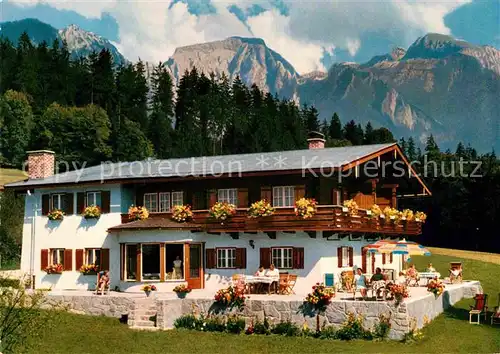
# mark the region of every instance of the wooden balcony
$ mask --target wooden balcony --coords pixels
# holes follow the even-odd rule
[[[187,224],[181,224],[171,221],[171,213],[151,213],[148,220],[132,222],[128,225],[122,225],[115,229],[146,229],[150,228],[173,229],[191,229],[195,231],[235,233],[240,232],[256,232],[260,231],[269,233],[279,231],[291,232],[298,231],[324,231],[330,233],[363,233],[393,235],[419,235],[421,231],[421,223],[413,221],[400,221],[396,223],[390,220],[372,217],[364,210],[359,210],[358,216],[351,216],[343,211],[341,206],[328,206],[318,206],[317,212],[312,218],[303,219],[296,216],[293,208],[277,208],[273,216],[258,218],[248,218],[247,209],[239,208],[235,216],[223,222],[210,218],[208,210],[199,210],[193,211],[194,215],[193,220]],[[129,223],[128,214],[122,214],[122,223]]]

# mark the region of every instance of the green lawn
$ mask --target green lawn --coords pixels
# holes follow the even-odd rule
[[[348,352],[480,352],[500,352],[500,326],[494,327],[484,324],[478,326],[468,324],[468,305],[472,304],[472,298],[462,301],[455,307],[435,320],[423,330],[424,338],[417,343],[405,344],[394,342],[377,342],[359,341],[349,342],[333,341],[305,338],[290,338],[274,336],[240,336],[187,331],[141,332],[130,330],[126,326],[111,318],[83,316],[63,314],[57,324],[43,329],[36,338],[31,338],[29,353],[168,353],[271,353],[286,352],[301,353]],[[472,260],[461,259],[464,265],[464,279],[480,279],[486,293],[490,294],[489,306],[496,305],[497,295],[500,291],[500,265]],[[448,262],[458,258],[436,255],[431,257],[413,257],[418,269],[423,269],[429,260],[444,276],[448,273]]]

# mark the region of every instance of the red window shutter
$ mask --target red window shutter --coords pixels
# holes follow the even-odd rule
[[[120,280],[125,280],[124,274],[125,262],[125,244],[120,243]]]
[[[354,264],[353,259],[353,247],[349,247],[348,249],[349,259],[349,265],[351,268]]]
[[[216,250],[207,248],[205,251],[206,255],[206,268],[208,269],[212,269],[216,268]]]
[[[293,253],[293,261],[294,269],[304,269],[304,248],[300,247],[301,248],[294,248]]]
[[[238,207],[241,208],[247,208],[248,206],[248,189],[246,188],[239,188],[238,191]]]
[[[45,270],[48,266],[49,258],[49,250],[47,249],[42,249],[41,252],[41,270]]]
[[[75,270],[78,272],[84,263],[84,250],[82,249],[76,249],[75,252]]]
[[[86,193],[80,192],[78,193],[77,194],[77,209],[76,213],[78,214],[82,214],[85,208],[85,194]]]
[[[101,209],[102,213],[109,213],[110,211],[110,191],[101,191]]]
[[[42,196],[42,215],[47,215],[50,211],[50,196],[49,194],[45,194],[43,195]]]
[[[342,268],[342,247],[338,247],[337,250],[338,266],[338,268]]]
[[[363,248],[362,251],[362,267],[363,271],[366,271],[367,267],[367,254],[368,252],[366,248]]]
[[[384,252],[382,255],[382,264],[385,265],[386,263],[386,255]]]
[[[389,260],[389,261],[392,265],[393,261],[393,255],[394,254],[390,253]]]
[[[247,265],[246,256],[246,248],[237,248],[236,251],[235,267],[239,269],[246,269]]]
[[[73,265],[72,258],[73,250],[71,249],[65,249],[64,252],[64,264],[63,264],[65,272],[66,271],[72,271],[73,269]]]
[[[261,186],[261,199],[264,199],[271,203],[272,203],[272,194],[271,187],[267,186],[263,186],[262,188]]]
[[[305,195],[305,186],[303,185],[297,185],[294,187],[295,195],[295,200],[298,200],[304,197]]]
[[[74,212],[74,193],[68,193],[64,195],[64,211],[66,215],[72,215]]]
[[[101,265],[100,269],[104,271],[109,271],[110,263],[110,258],[109,249],[104,248],[102,249],[101,250],[101,254],[100,265]]]
[[[266,268],[266,269],[270,267],[271,261],[271,249],[269,248],[260,248],[260,266]]]

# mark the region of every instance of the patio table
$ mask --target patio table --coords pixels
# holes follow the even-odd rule
[[[421,279],[426,279],[427,284],[431,279],[433,279],[437,277],[439,279],[441,276],[442,275],[438,272],[419,272],[418,275],[420,278]]]
[[[248,284],[267,284],[268,286],[268,293],[270,293],[271,284],[275,281],[279,281],[280,280],[275,278],[264,276],[260,276],[246,275],[245,278],[245,282]]]

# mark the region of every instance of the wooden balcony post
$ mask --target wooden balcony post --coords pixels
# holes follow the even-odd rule
[[[165,245],[164,243],[160,243],[160,282],[164,282],[165,280],[166,266],[165,261]]]
[[[391,203],[393,208],[397,208],[397,196],[396,198],[397,192],[396,194],[397,187],[393,186],[392,189],[392,196]]]
[[[141,280],[142,282],[142,246],[141,244],[137,244],[136,255],[136,281],[140,282]]]
[[[377,202],[377,195],[376,191],[377,179],[372,179],[371,182],[372,193],[373,199],[373,204],[376,204]]]

